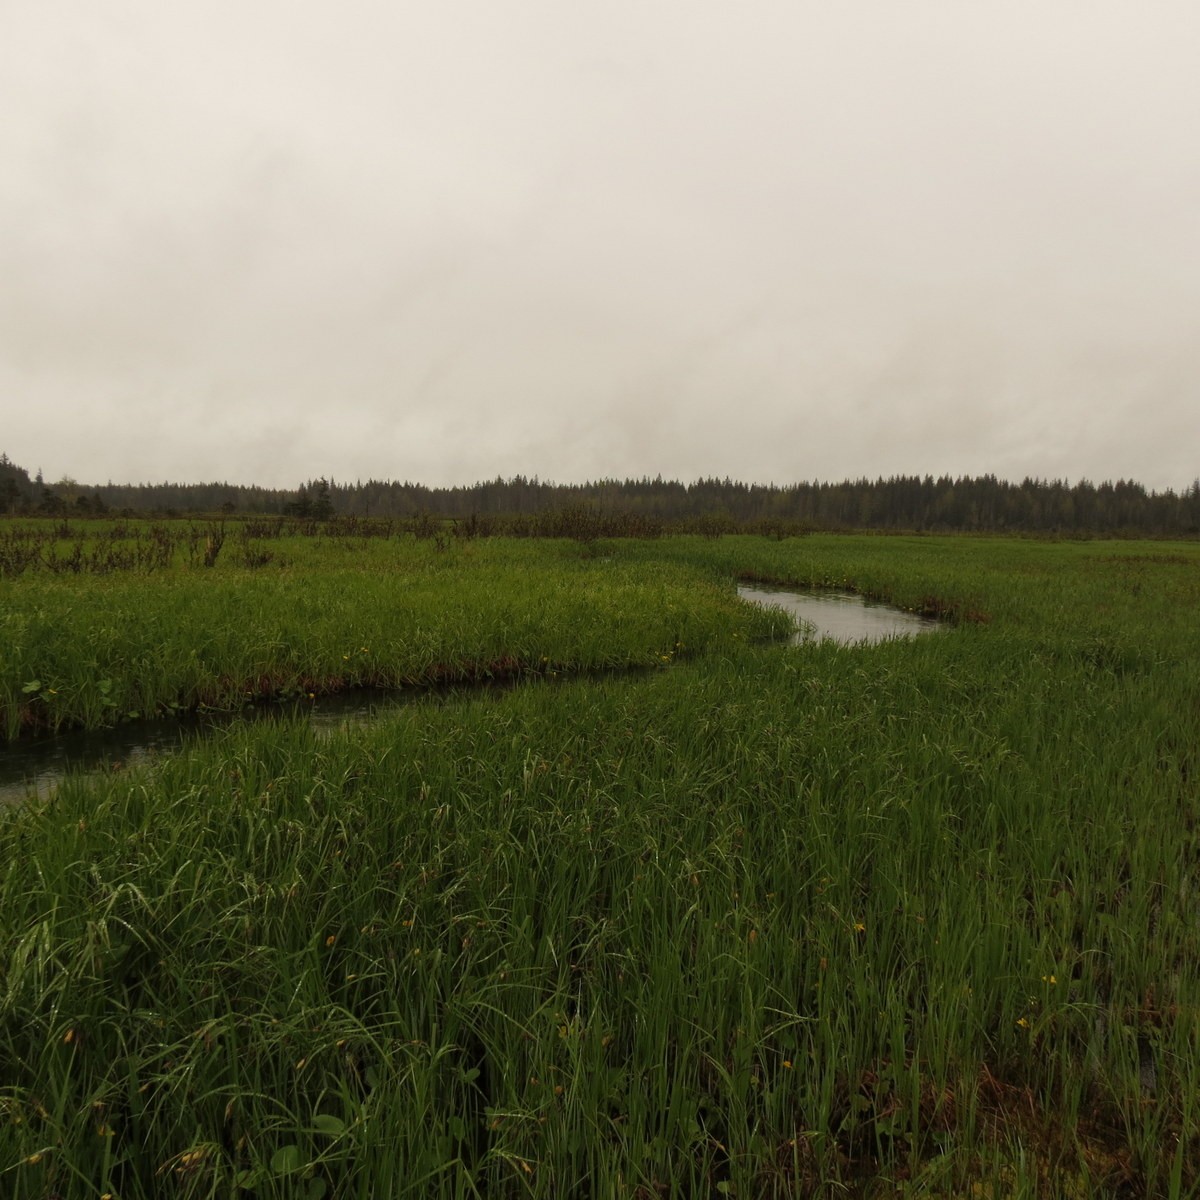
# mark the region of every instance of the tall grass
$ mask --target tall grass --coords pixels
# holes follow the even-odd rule
[[[535,672],[560,672],[622,666],[659,666],[733,637],[757,639],[782,629],[782,617],[752,610],[687,564],[662,564],[652,571],[583,553],[574,543],[463,543],[442,552],[422,541],[296,540],[281,540],[289,565],[268,569],[184,567],[146,577],[134,575],[23,578],[0,583],[0,729],[7,738],[74,725],[94,727],[166,711],[235,707],[248,701],[334,691],[356,686],[403,687]]]
[[[735,539],[600,548],[629,590],[611,620],[640,648],[650,586],[685,576],[837,580],[915,607],[934,599],[959,622],[945,635],[867,647],[757,645],[729,624],[696,656],[648,674],[413,706],[327,739],[292,721],[235,729],[143,770],[73,779],[0,821],[0,1187],[13,1196],[468,1196],[1191,1195],[1200,1181],[1196,1114],[1200,979],[1196,910],[1199,556],[1191,548],[814,538],[790,545]],[[583,560],[571,566],[584,587],[601,587]]]

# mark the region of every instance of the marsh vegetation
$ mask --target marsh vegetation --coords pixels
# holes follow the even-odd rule
[[[12,1197],[701,1196],[1191,1195],[1199,1183],[1200,952],[1197,748],[1200,743],[1200,548],[1188,543],[1056,543],[905,537],[510,539],[250,534],[233,522],[213,563],[180,532],[167,561],[94,570],[24,569],[0,580],[0,701],[6,738],[297,694],[508,677],[517,685],[499,695],[449,694],[325,735],[301,719],[249,723],[139,763],[68,779],[0,816],[0,1189]],[[863,645],[787,644],[788,619],[737,600],[735,580],[847,589],[944,620],[945,635]]]

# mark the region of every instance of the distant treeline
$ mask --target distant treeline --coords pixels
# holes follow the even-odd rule
[[[625,517],[648,531],[695,527],[711,532],[744,528],[784,532],[861,529],[891,531],[1200,535],[1200,477],[1185,492],[1153,492],[1132,481],[1067,483],[1026,478],[1019,485],[988,475],[977,477],[898,476],[831,483],[813,482],[784,485],[749,484],[709,477],[687,484],[658,477],[560,485],[521,476],[450,488],[376,480],[346,484],[323,478],[308,481],[293,490],[211,484],[82,485],[66,479],[50,485],[0,456],[0,513],[35,515],[289,515],[320,520],[335,516],[404,519],[423,517],[483,522],[498,533],[510,519],[521,529],[530,518],[558,512]]]

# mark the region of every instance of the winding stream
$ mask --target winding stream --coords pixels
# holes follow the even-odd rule
[[[258,720],[275,720],[303,713],[318,732],[371,723],[383,711],[447,693],[443,690],[390,691],[375,689],[361,689],[325,696],[308,703],[255,705],[240,712],[142,721],[95,731],[76,730],[26,741],[16,741],[0,749],[0,806],[20,803],[34,796],[47,797],[70,770],[98,770],[147,762],[158,755],[175,752],[189,739],[200,738],[232,725]]]
[[[78,731],[8,744],[0,752],[0,806],[18,804],[34,796],[48,797],[69,770],[98,770],[141,763],[161,754],[175,752],[185,741],[243,721],[276,719],[302,712],[319,732],[368,723],[384,712],[456,689],[402,691],[358,690],[323,697],[302,705],[268,705],[252,707],[240,713],[140,722],[105,730]],[[798,621],[791,641],[794,645],[824,639],[850,644],[928,633],[939,628],[939,622],[849,593],[801,591],[741,583],[736,590],[742,599],[767,607],[782,607]],[[470,690],[509,688],[513,683],[474,684]]]

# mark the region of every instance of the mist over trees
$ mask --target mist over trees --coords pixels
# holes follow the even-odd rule
[[[68,479],[49,485],[0,454],[0,515],[280,515],[322,520],[332,517],[487,519],[494,524],[570,510],[636,518],[645,529],[688,527],[715,533],[743,528],[785,532],[862,529],[883,531],[1032,533],[1085,536],[1103,534],[1186,536],[1200,535],[1200,477],[1184,492],[1154,492],[1133,481],[1068,483],[1030,479],[1015,484],[994,477],[900,476],[829,483],[753,484],[713,477],[686,483],[655,477],[560,485],[518,475],[460,487],[438,488],[416,483],[372,480],[343,483],[324,477],[306,481],[292,491],[226,484],[80,484]]]

